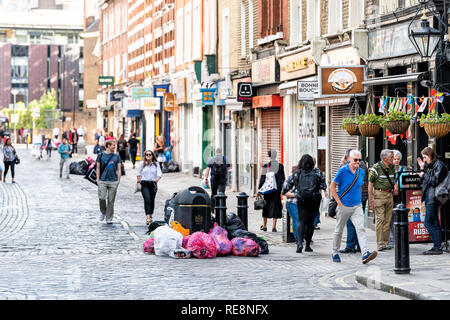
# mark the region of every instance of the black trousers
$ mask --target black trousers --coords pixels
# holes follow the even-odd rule
[[[297,233],[298,237],[297,238],[298,246],[302,246],[303,238],[305,241],[307,246],[309,246],[311,242],[313,236],[314,230],[314,222],[315,218],[320,206],[321,199],[321,195],[318,196],[313,199],[315,200],[302,202],[300,201],[297,202],[298,212],[298,219],[299,217],[298,224]]]
[[[211,197],[211,212],[214,212],[215,208],[215,197],[219,191],[225,193],[226,186],[226,182],[220,183],[218,183],[213,180],[211,182],[211,192],[212,190]]]
[[[130,150],[130,156],[133,166],[135,165],[136,160],[137,150]]]
[[[76,144],[72,144],[72,153],[77,153],[78,149],[77,148],[77,144],[75,143]]]
[[[15,169],[15,163],[12,161],[4,161],[5,170],[4,173],[4,177],[5,179],[8,172],[10,167],[11,167],[11,175],[13,179],[15,176],[15,172],[14,167]]]
[[[120,150],[119,153],[120,157],[123,163],[124,161],[125,163],[126,157],[126,150]]]
[[[152,215],[154,211],[155,203],[155,199],[157,191],[157,183],[153,181],[141,181],[141,193],[144,199],[144,203],[145,211],[146,215]]]

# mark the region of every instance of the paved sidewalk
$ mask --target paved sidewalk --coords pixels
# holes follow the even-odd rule
[[[316,230],[314,234],[313,253],[295,254],[296,243],[284,243],[282,239],[282,219],[278,221],[277,226],[278,232],[264,232],[259,229],[262,222],[261,211],[253,211],[253,197],[248,197],[249,208],[248,213],[249,231],[265,237],[269,244],[271,254],[266,258],[288,265],[293,261],[299,259],[305,263],[316,263],[316,268],[330,270],[327,276],[321,279],[321,285],[325,287],[332,287],[334,282],[345,288],[343,278],[344,272],[350,276],[356,281],[370,289],[383,291],[411,299],[450,299],[450,279],[447,271],[450,266],[450,261],[448,253],[437,256],[425,256],[421,253],[430,248],[432,244],[410,244],[410,274],[400,275],[394,273],[394,250],[379,252],[377,258],[366,265],[361,265],[361,254],[341,254],[342,263],[338,265],[331,262],[331,251],[335,220],[321,214],[320,230]],[[119,188],[119,193],[124,196],[122,201],[133,203],[133,209],[121,209],[118,218],[124,228],[139,243],[145,239],[146,228],[142,197],[138,194],[133,193],[136,180],[135,176],[136,170],[131,168],[131,164],[128,160],[125,164],[126,172]],[[181,173],[168,173],[163,175],[157,195],[154,220],[163,220],[164,201],[169,198],[175,192],[181,191],[190,186],[201,186],[201,179]],[[228,212],[236,212],[237,193],[226,189]],[[376,237],[374,231],[368,228],[366,230],[370,248],[374,249],[376,245]],[[85,158],[85,154],[73,158],[72,161],[78,161]],[[345,247],[345,231],[341,248]],[[272,221],[268,222],[268,231],[272,226]],[[74,182],[81,180],[74,177]]]

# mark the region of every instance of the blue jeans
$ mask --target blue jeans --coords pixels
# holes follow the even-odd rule
[[[316,215],[313,223],[313,226],[316,227],[319,222],[320,224],[320,210],[319,210]]]
[[[286,207],[287,211],[291,218],[293,222],[293,232],[295,240],[297,240],[297,236],[298,220],[298,208],[296,203],[288,202],[286,202]]]
[[[427,198],[425,202],[426,207],[426,211],[424,224],[432,239],[434,248],[439,249],[441,248],[441,228],[439,222],[439,216],[438,211],[439,205],[436,200],[429,201]]]
[[[356,230],[351,220],[349,219],[346,224],[347,232],[347,239],[346,248],[357,249],[360,247],[358,242]]]

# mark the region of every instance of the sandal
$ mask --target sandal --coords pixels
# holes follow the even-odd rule
[[[267,231],[267,227],[262,226],[261,225],[260,230],[265,231]]]
[[[150,225],[152,222],[152,216],[148,215],[147,214],[146,223],[148,225]]]

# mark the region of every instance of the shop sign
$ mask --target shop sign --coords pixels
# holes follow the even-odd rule
[[[123,99],[123,105],[124,109],[129,110],[140,109],[140,105],[139,100],[134,99],[130,97],[126,97],[128,98]]]
[[[408,36],[408,27],[410,22],[398,24],[382,27],[369,32],[368,36],[369,44],[369,59],[376,59],[389,58],[411,54],[416,54],[417,52],[414,47]]]
[[[175,103],[175,97],[173,93],[167,92],[165,93],[164,94],[164,110],[168,112],[172,112],[174,111]]]
[[[308,51],[302,52],[296,54],[281,58],[279,61],[280,65],[280,81],[282,81],[304,77],[316,74],[316,66],[312,56],[309,50]]]
[[[202,105],[214,105],[215,98],[216,88],[212,88],[208,89],[200,89],[200,91],[202,95]]]
[[[123,90],[114,90],[110,92],[110,101],[113,102],[117,102],[121,101],[121,99],[126,97],[126,96]]]
[[[160,109],[160,98],[150,97],[145,97],[140,99],[140,110],[147,111],[159,111]]]
[[[154,85],[154,95],[155,97],[159,97],[163,98],[164,97],[164,93],[169,91],[169,84],[164,84],[166,85]]]
[[[252,98],[252,106],[253,108],[272,107],[281,107],[283,104],[283,98],[282,98],[278,95],[265,95],[263,96],[256,96]]]
[[[237,84],[237,101],[242,102],[252,102],[252,99],[254,95],[254,91],[251,82],[241,82]]]
[[[314,93],[318,93],[319,85],[318,81],[298,81],[297,84],[297,100],[300,101],[310,101],[314,100]]]
[[[137,99],[145,97],[151,97],[151,90],[150,88],[140,87],[136,87],[132,88],[132,97],[133,99]]]
[[[424,225],[425,215],[426,210],[425,205],[422,201],[422,189],[404,189],[405,194],[405,198],[406,206],[409,210],[408,214],[409,228],[409,242],[430,242],[432,239]]]
[[[344,95],[365,94],[365,88],[362,83],[365,79],[365,66],[346,66],[338,67],[332,66],[334,67],[319,67],[319,94],[323,96],[326,95]]]
[[[274,55],[266,58],[264,58],[256,61],[252,63],[252,82],[257,83],[271,83],[275,82],[279,80],[279,67],[277,67],[277,62]]]
[[[98,79],[98,84],[101,85],[113,85],[114,83],[114,77],[112,76],[99,76]]]

